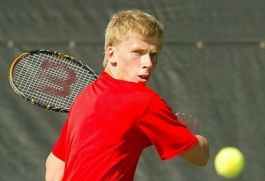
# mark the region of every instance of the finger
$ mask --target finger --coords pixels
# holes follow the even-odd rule
[[[190,114],[186,113],[182,113],[183,119],[187,121],[190,121],[194,120],[193,116]]]
[[[182,122],[184,119],[182,113],[178,112],[174,115],[176,115],[178,119],[178,121]]]

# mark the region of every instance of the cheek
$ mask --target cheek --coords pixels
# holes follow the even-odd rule
[[[125,67],[126,69],[126,65],[128,67],[132,67],[136,65],[137,63],[136,59],[135,59],[131,56],[128,54],[126,56],[125,54],[122,58],[122,60],[121,65],[122,63]]]
[[[154,64],[153,62],[153,66],[152,69],[153,69],[157,66],[157,62],[155,62]]]

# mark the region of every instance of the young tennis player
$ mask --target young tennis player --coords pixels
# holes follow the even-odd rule
[[[84,91],[77,97],[72,106],[67,119],[63,127],[60,135],[47,159],[46,166],[46,180],[82,181],[91,180],[117,180],[128,181],[133,180],[138,161],[142,152],[146,147],[154,146],[161,159],[164,160],[180,156],[192,164],[199,166],[205,166],[209,158],[209,149],[207,141],[203,136],[193,134],[188,128],[189,125],[185,125],[185,121],[193,122],[195,120],[190,115],[180,113],[174,114],[169,106],[157,93],[146,86],[158,61],[158,59],[162,46],[164,29],[163,25],[152,16],[138,10],[129,10],[127,11],[120,11],[112,16],[105,33],[105,56],[103,64],[105,69],[94,83],[86,87]]]

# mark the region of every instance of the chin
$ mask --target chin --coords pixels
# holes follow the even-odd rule
[[[144,81],[140,81],[137,83],[144,85],[145,86],[147,82],[146,81],[142,82]]]

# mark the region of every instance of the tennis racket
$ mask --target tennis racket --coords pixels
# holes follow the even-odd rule
[[[42,49],[42,50],[31,51],[20,54],[13,62],[10,68],[9,81],[15,93],[29,102],[42,108],[53,111],[66,113],[68,113],[72,103],[78,94],[89,84],[95,81],[98,76],[91,68],[80,61],[70,56],[54,51],[46,50]]]

